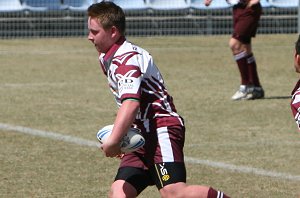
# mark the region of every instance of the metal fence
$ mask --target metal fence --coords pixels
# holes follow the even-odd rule
[[[211,9],[198,9],[189,6],[181,9],[154,9],[150,7],[143,9],[124,9],[127,17],[127,29],[126,34],[130,36],[143,36],[166,35],[205,35],[230,34],[232,30],[232,18],[231,7]],[[24,9],[8,11],[1,9],[5,0],[0,0],[0,38],[49,37],[59,37],[82,36],[87,35],[87,16],[85,10],[74,10],[70,9],[66,6],[62,9],[54,9],[36,10]],[[262,34],[287,33],[298,33],[298,7],[293,6],[289,7],[268,6],[263,8],[264,12],[261,18],[260,25],[258,33]],[[11,2],[15,0],[6,0],[6,2]],[[174,1],[170,0],[170,4]],[[59,0],[63,4],[63,1]]]

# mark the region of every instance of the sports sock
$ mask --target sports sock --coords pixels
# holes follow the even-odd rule
[[[230,197],[226,195],[222,192],[221,191],[217,191],[214,189],[210,187],[209,189],[207,198],[230,198]]]
[[[253,53],[252,53],[247,56],[247,63],[249,78],[249,83],[255,85],[253,86],[259,87],[261,86],[259,80],[258,74],[257,71],[257,67],[255,59]]]
[[[241,85],[248,85],[249,83],[249,74],[248,74],[249,72],[247,62],[247,55],[246,51],[243,51],[239,53],[234,55],[234,58],[236,62],[240,72],[241,78]]]

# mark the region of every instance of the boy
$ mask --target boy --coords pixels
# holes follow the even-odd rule
[[[257,70],[256,62],[252,51],[251,38],[255,37],[259,22],[260,17],[262,12],[262,8],[259,0],[225,0],[229,3],[233,5],[233,33],[230,39],[229,44],[234,58],[236,62],[240,72],[241,79],[241,83],[238,91],[232,96],[231,100],[242,100],[259,99],[264,97],[264,91],[260,83],[258,75]],[[209,6],[212,0],[205,0],[205,5]]]
[[[162,197],[180,197],[215,198],[219,197],[228,198],[225,194],[210,187],[193,185],[186,185],[186,172],[184,161],[183,149],[185,136],[184,120],[177,113],[172,98],[165,87],[163,79],[150,54],[143,49],[127,41],[124,35],[125,31],[125,16],[123,10],[118,6],[111,2],[103,2],[91,5],[88,9],[88,24],[89,32],[88,39],[92,42],[99,53],[100,64],[104,73],[107,77],[109,84],[111,90],[119,107],[112,132],[108,139],[102,146],[102,150],[107,157],[121,157],[121,162],[117,174],[110,190],[109,197],[121,198],[126,197],[130,198],[138,196],[147,186],[156,184]],[[141,130],[146,142],[144,147],[135,152],[125,154],[121,154],[119,143],[121,139],[128,130],[134,124]]]
[[[299,79],[292,93],[291,109],[297,125],[300,132],[300,81]],[[300,73],[300,36],[299,34],[298,39],[295,45],[294,63],[295,71],[298,73]]]

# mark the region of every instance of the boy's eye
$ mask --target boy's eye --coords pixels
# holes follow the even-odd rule
[[[91,32],[94,36],[95,35],[100,31],[92,30],[91,30]]]

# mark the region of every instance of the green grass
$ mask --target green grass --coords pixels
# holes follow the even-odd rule
[[[170,93],[173,97],[179,113],[185,118],[187,129],[185,151],[185,155],[192,158],[255,168],[300,177],[300,135],[293,120],[289,105],[290,93],[299,76],[294,72],[293,63],[294,43],[298,35],[259,35],[253,41],[253,48],[256,58],[261,81],[266,93],[266,99],[261,100],[233,102],[229,99],[239,86],[240,77],[228,46],[228,36],[129,38],[130,40],[146,49],[152,54],[163,75]],[[88,140],[96,141],[95,134],[99,128],[113,122],[116,111],[116,106],[108,89],[105,78],[100,70],[95,49],[85,38],[47,39],[0,40],[0,123],[27,127],[47,131],[51,131]],[[117,159],[105,158],[97,148],[83,146],[56,140],[22,134],[15,131],[0,130],[0,197],[105,197],[112,181],[119,163]],[[188,184],[209,185],[222,190],[235,198],[269,197],[282,198],[297,198],[300,194],[300,180],[286,179],[279,177],[271,177],[197,164],[187,161]],[[149,187],[139,197],[160,197],[155,187]]]

